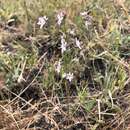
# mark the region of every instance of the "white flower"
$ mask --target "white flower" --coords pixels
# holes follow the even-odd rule
[[[75,37],[76,46],[80,49],[81,49],[81,42],[76,38]]]
[[[55,67],[57,67],[55,69],[57,73],[60,73],[61,67],[61,60],[59,60]]]
[[[88,12],[84,11],[85,12],[81,12],[80,15],[83,16],[87,16],[88,14]]]
[[[93,18],[92,16],[87,13],[89,12],[83,11],[85,12],[81,12],[80,14],[83,18],[85,23],[86,28],[88,29],[88,26],[92,24]]]
[[[66,77],[66,79],[67,79],[71,82],[73,78],[73,73],[71,73],[69,72]]]
[[[43,27],[46,23],[48,19],[46,16],[42,16],[44,17],[39,17],[38,20],[37,24],[40,25],[40,29],[44,28]]]
[[[68,29],[68,33],[72,35],[75,35],[75,30],[73,29]]]
[[[67,79],[67,81],[68,79],[70,83],[71,82],[73,78],[73,73],[69,73],[71,72],[67,73],[64,73],[62,77]]]
[[[85,21],[85,25],[88,30],[88,26],[91,25],[91,22],[87,21]]]
[[[63,55],[64,51],[66,51],[67,43],[63,37],[62,35],[61,38],[61,51]]]
[[[57,15],[57,24],[60,26],[63,20],[65,15],[64,12],[59,12]]]

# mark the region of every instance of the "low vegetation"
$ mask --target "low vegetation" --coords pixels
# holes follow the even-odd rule
[[[130,130],[130,0],[27,0],[0,0],[0,130]]]

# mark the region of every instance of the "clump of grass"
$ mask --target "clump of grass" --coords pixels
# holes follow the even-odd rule
[[[9,129],[8,126],[12,129],[29,129],[33,128],[50,129],[78,129],[89,129],[93,130],[108,129],[128,129],[129,125],[129,90],[129,76],[130,72],[129,57],[129,25],[130,27],[128,9],[130,4],[127,0],[121,4],[119,0],[114,1],[98,0],[99,1],[89,0],[68,0],[58,1],[51,0],[9,1],[0,1],[0,33],[0,72],[2,76],[0,78],[0,88],[1,100],[6,98],[8,102],[4,104],[0,104],[2,116],[9,115],[9,120],[4,121],[4,125],[0,126],[1,129]],[[8,108],[12,106],[13,112]],[[16,115],[14,111],[19,111]],[[30,122],[28,125],[25,121]],[[18,105],[15,107],[12,105]],[[17,114],[20,115],[18,118]],[[1,117],[0,122],[2,122]]]

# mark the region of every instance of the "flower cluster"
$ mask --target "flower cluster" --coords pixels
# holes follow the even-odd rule
[[[63,20],[65,17],[66,16],[64,11],[60,11],[57,15],[56,17],[57,19],[57,24],[60,26],[61,25]],[[40,25],[40,28],[41,30],[46,23],[48,19],[47,16],[43,16],[42,18],[42,16],[38,18],[37,26],[38,25]]]
[[[82,17],[84,19],[86,28],[88,28],[88,26],[92,24],[92,18],[93,20],[92,16],[89,15],[88,12],[84,11],[85,12],[81,12],[80,14]]]
[[[71,82],[74,76],[73,77],[73,73],[69,73],[71,72],[67,73],[64,73],[62,76],[62,78],[64,78],[68,80],[70,81],[68,82]],[[55,71],[59,74],[61,71],[61,58],[57,63],[56,61],[55,67]]]
[[[92,24],[92,18],[93,20],[92,16],[89,15],[88,12],[84,11],[85,12],[81,12],[80,14],[83,18],[85,21],[85,25],[88,29],[88,26]],[[59,27],[62,23],[66,15],[65,11],[61,11],[59,12],[58,12],[56,16],[58,26],[59,24]],[[40,29],[43,28],[43,27],[46,23],[48,21],[48,17],[46,16],[42,16],[44,17],[39,17],[38,20],[37,24],[40,25]],[[71,30],[70,32],[73,36],[74,34],[74,30]]]
[[[75,37],[74,40],[75,46],[80,49],[80,54],[84,56],[82,50],[82,43],[76,35],[75,29],[74,28],[69,30],[68,29],[68,33],[72,36]],[[80,14],[83,18],[85,20],[85,24],[87,28],[88,26],[89,25],[90,25],[92,21],[92,18],[89,14],[88,16],[88,12],[81,12]],[[67,49],[67,43],[65,39],[65,35],[63,34],[60,39],[61,40],[61,44],[60,46],[62,55]],[[48,20],[48,17],[46,16],[42,16],[44,17],[39,17],[38,20],[37,24],[40,26],[40,29],[44,27]],[[65,16],[65,12],[62,11],[60,12],[56,15],[57,23],[60,26],[62,23],[66,15]],[[70,83],[73,80],[74,76],[74,74],[70,72],[66,73],[65,73],[62,75],[63,76],[61,77],[67,79]],[[61,73],[61,67],[62,69],[61,62],[61,58],[59,61],[58,60],[54,66],[55,67],[55,71],[59,74]],[[73,59],[73,61],[78,62],[79,60],[80,59],[77,58]]]

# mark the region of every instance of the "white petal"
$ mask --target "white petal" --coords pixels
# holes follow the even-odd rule
[[[81,48],[81,43],[80,42],[76,37],[75,41],[76,39],[76,45],[80,50]]]

